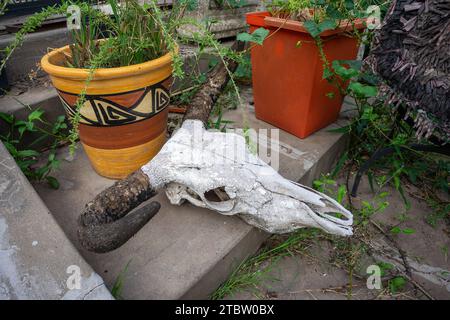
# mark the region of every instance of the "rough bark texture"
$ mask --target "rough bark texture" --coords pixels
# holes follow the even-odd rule
[[[79,229],[79,236],[82,246],[90,251],[101,253],[109,252],[121,246],[126,242],[144,226],[160,209],[160,204],[154,201],[153,202],[146,204],[140,208],[120,219],[119,220],[104,224],[89,224],[85,225]]]
[[[382,91],[388,96],[387,103],[395,105],[405,103],[410,114],[415,118],[418,135],[428,137],[434,132],[440,135],[444,141],[449,139],[450,133],[450,0],[394,0],[391,7],[375,40],[371,57],[369,61],[375,71],[385,80],[386,84]]]
[[[102,253],[111,251],[121,246],[142,228],[158,211],[160,207],[159,203],[153,202],[131,212],[135,208],[155,195],[156,191],[146,175],[139,169],[126,178],[117,182],[112,186],[102,192],[87,204],[78,221],[79,226],[78,233],[80,243],[86,250]],[[207,123],[212,107],[230,78],[229,73],[222,62],[212,70],[208,81],[197,92],[188,108],[184,119],[195,119]],[[228,70],[233,73],[237,67],[237,63],[233,61],[227,61]],[[236,43],[233,48],[242,50],[243,44]]]
[[[208,120],[211,110],[221,93],[227,84],[230,78],[229,72],[233,73],[237,69],[238,63],[232,60],[226,60],[227,67],[222,63],[215,67],[211,72],[207,82],[205,83],[197,93],[187,108],[183,121],[188,119],[193,120],[199,120],[206,124]],[[244,46],[244,42],[235,42],[232,49],[239,51],[243,50]]]
[[[143,202],[149,199],[157,193],[151,186],[147,176],[140,169],[122,180],[118,181],[112,186],[100,193],[90,202],[86,206],[78,221],[79,225],[78,233],[79,239],[83,247],[91,251],[98,252],[105,252],[110,251],[120,246],[130,238],[152,218],[156,214],[160,207],[158,203],[153,202],[128,215],[129,212]]]

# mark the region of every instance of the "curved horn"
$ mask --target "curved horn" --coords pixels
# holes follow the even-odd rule
[[[111,251],[121,246],[127,241],[149,221],[159,210],[160,204],[156,202],[152,202],[128,214],[132,210],[137,207],[143,202],[154,196],[156,192],[150,183],[149,179],[141,170],[137,170],[126,178],[116,182],[110,187],[100,193],[91,201],[86,205],[84,210],[78,220],[78,235],[81,245],[88,250],[100,253]]]

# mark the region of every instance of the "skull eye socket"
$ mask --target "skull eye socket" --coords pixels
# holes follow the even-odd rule
[[[230,198],[226,191],[225,192],[225,187],[217,187],[219,188],[212,189],[206,192],[205,191],[204,198],[210,202],[221,202],[230,200]]]

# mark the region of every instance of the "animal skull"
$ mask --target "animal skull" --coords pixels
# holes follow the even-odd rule
[[[271,233],[287,233],[303,227],[317,227],[333,234],[345,236],[352,235],[353,215],[333,199],[312,189],[286,179],[255,155],[248,151],[244,137],[238,134],[206,131],[201,120],[186,120],[181,127],[164,146],[160,152],[148,163],[140,169],[148,176],[154,189],[165,187],[167,196],[172,204],[180,205],[186,200],[197,206],[210,209],[225,215],[238,215],[248,223]]]

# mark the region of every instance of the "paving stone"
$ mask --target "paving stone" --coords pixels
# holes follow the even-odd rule
[[[103,279],[86,262],[68,239],[34,189],[27,180],[1,142],[0,143],[0,300],[19,299],[112,299],[111,295],[105,286]],[[79,271],[80,288],[77,288],[77,275]]]

